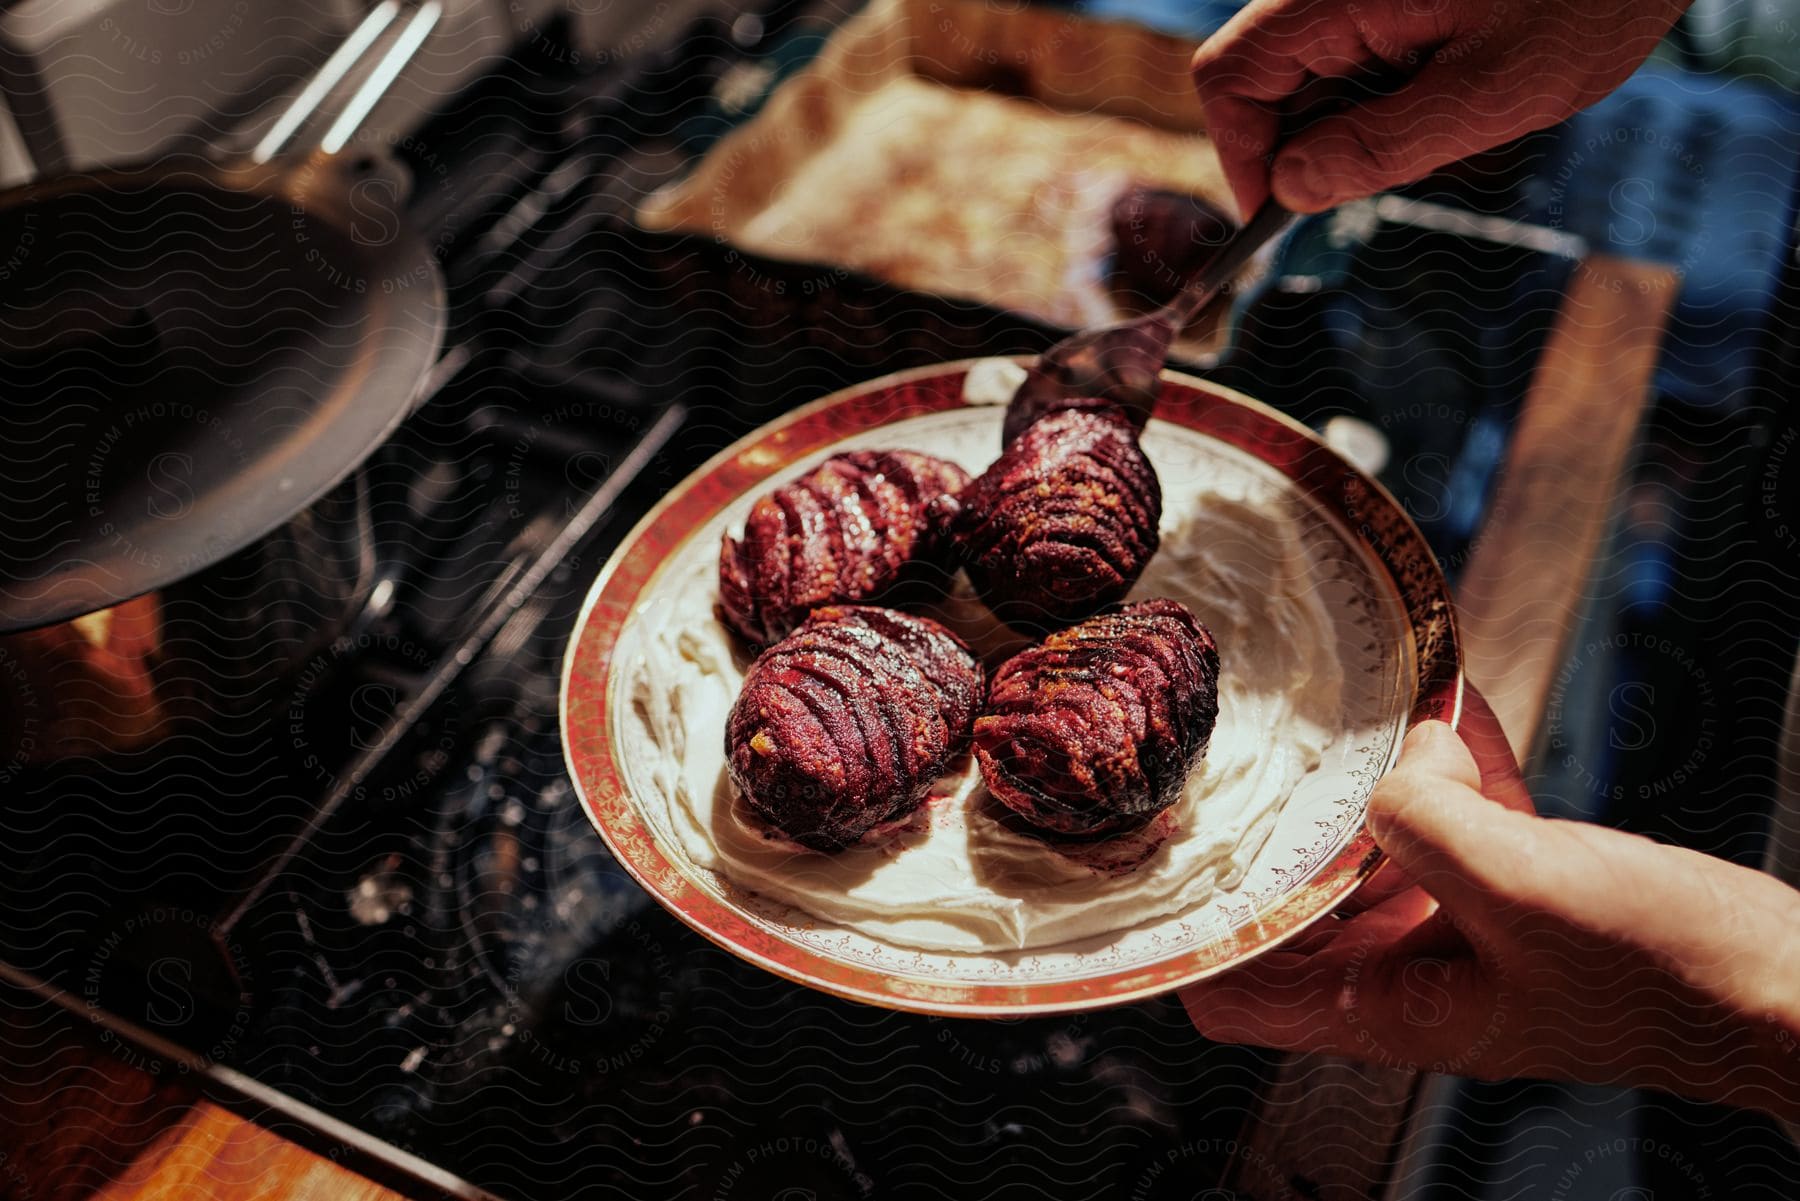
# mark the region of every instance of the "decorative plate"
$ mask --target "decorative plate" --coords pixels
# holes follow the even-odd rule
[[[1299,424],[1242,395],[1195,378],[1167,372],[1158,409],[1141,442],[1163,482],[1162,548],[1132,596],[1177,595],[1213,626],[1223,660],[1221,726],[1199,771],[1210,776],[1170,811],[1172,835],[1137,868],[1119,872],[1010,833],[967,762],[912,825],[885,843],[836,857],[797,856],[791,885],[746,840],[723,764],[723,719],[747,665],[712,615],[720,534],[738,527],[754,498],[844,449],[894,447],[940,454],[977,473],[999,453],[1002,408],[965,401],[966,362],[892,375],[830,396],[755,432],[712,459],[664,498],[630,533],[594,583],[566,655],[562,691],[564,753],[583,806],[619,862],[665,907],[708,938],[777,974],[844,997],[924,1013],[1013,1016],[1081,1010],[1158,994],[1239,964],[1331,913],[1374,871],[1382,856],[1362,823],[1368,797],[1413,722],[1458,717],[1461,677],[1451,599],[1432,553],[1393,498]],[[968,623],[986,618],[965,583],[935,614],[969,638],[993,668],[1010,649]],[[966,887],[973,916],[882,910],[886,900]],[[1020,863],[1036,855],[1046,870],[1020,883]]]

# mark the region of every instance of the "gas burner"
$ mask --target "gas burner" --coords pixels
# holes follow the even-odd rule
[[[679,1008],[674,946],[688,939],[613,860],[588,821],[563,771],[558,739],[541,718],[527,718],[499,744],[479,745],[456,803],[446,809],[458,844],[452,856],[460,929],[495,1003],[484,1033],[504,1040],[527,1028],[536,1052],[624,1066],[633,1058],[633,1048],[671,1029]]]
[[[455,841],[452,858],[460,925],[490,985],[498,991],[513,995],[530,977],[532,966],[545,958],[547,941],[579,944],[580,935],[596,917],[594,899],[599,890],[598,873],[587,870],[580,850],[548,838],[558,813],[572,802],[559,763],[546,763],[543,750],[555,751],[555,742],[522,728],[516,733],[496,724],[477,746],[474,761],[466,767],[467,783],[455,791],[462,803],[445,809],[451,824],[444,837]]]

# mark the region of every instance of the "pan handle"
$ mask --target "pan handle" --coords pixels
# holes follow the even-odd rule
[[[381,0],[337,47],[243,158],[258,166],[288,159],[348,161],[342,172],[351,186],[364,179],[399,188],[402,201],[410,193],[411,177],[385,153],[355,153],[352,146],[354,137],[435,28],[445,11],[442,0],[403,4],[398,0]],[[361,80],[318,136],[299,137],[323,121],[322,107],[329,96],[339,93],[359,73]]]
[[[269,162],[286,149],[289,142],[316,113],[327,96],[338,87],[386,31],[401,10],[397,0],[384,0],[373,7],[306,83],[247,155],[249,161],[260,164]]]
[[[225,155],[219,167],[246,180],[286,179],[281,187],[305,196],[334,195],[351,223],[358,213],[370,214],[373,221],[386,222],[382,214],[398,212],[411,198],[414,176],[387,146],[357,146],[355,136],[436,27],[445,10],[442,0],[380,0],[363,17],[249,149]],[[350,93],[333,114],[325,108],[328,98]]]

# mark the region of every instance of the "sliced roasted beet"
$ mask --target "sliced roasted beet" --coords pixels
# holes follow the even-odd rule
[[[982,684],[979,664],[961,642],[937,623],[889,609],[861,606],[824,606],[754,662],[726,723],[728,772],[750,810],[784,836],[815,850],[834,852],[856,843],[875,827],[906,815],[922,803],[931,785],[967,745]]]
[[[750,511],[742,538],[724,537],[720,557],[720,615],[729,626],[754,646],[769,645],[790,633],[815,606],[887,599],[907,586],[947,586],[952,567],[939,511],[968,483],[968,475],[953,464],[911,451],[857,451],[833,456],[813,471],[759,499]]]
[[[1072,410],[1054,414],[1030,426],[958,499],[959,510],[952,527],[962,559],[976,590],[998,617],[1024,632],[1035,633],[1070,625],[1122,599],[1139,577],[1158,546],[1162,494],[1155,473],[1126,422],[1090,411]]]
[[[1218,716],[1218,652],[1209,632],[1188,609],[1173,600],[1155,599],[1124,607],[1072,627],[1013,657],[994,674],[974,735],[977,757],[987,788],[1001,802],[1041,829],[1069,836],[1103,836],[1138,827],[1176,802],[1189,772],[1204,755]]]

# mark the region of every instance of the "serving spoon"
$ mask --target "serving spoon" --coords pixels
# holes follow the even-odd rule
[[[1161,372],[1177,334],[1213,299],[1228,287],[1257,250],[1288,228],[1297,215],[1269,197],[1184,284],[1172,300],[1152,312],[1125,321],[1075,333],[1049,348],[1028,371],[1009,409],[1003,436],[1008,443],[1042,414],[1086,398],[1121,406],[1141,430],[1153,412]],[[1322,118],[1402,88],[1407,79],[1391,68],[1373,67],[1341,76],[1313,76],[1282,104],[1276,144],[1287,142]]]
[[[1008,441],[1040,414],[1064,400],[1091,398],[1121,405],[1141,428],[1154,407],[1161,372],[1177,334],[1213,299],[1230,284],[1256,251],[1287,228],[1295,215],[1270,198],[1246,222],[1227,237],[1216,252],[1187,281],[1173,299],[1152,312],[1121,322],[1075,333],[1051,347],[1030,367],[1016,394],[1005,433]]]

